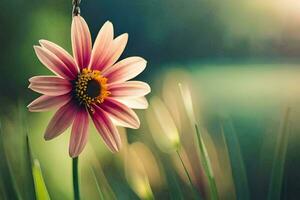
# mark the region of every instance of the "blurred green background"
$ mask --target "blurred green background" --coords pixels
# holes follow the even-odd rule
[[[223,0],[150,0],[146,1],[136,0],[81,0],[81,14],[89,25],[93,40],[104,22],[109,19],[114,25],[116,36],[125,32],[129,33],[129,42],[122,57],[137,55],[144,57],[148,62],[147,69],[137,78],[151,84],[153,95],[161,96],[163,84],[166,78],[175,71],[182,75],[189,74],[188,78],[198,99],[199,108],[195,111],[202,117],[200,124],[212,133],[220,132],[220,123],[225,119],[230,119],[238,138],[245,169],[251,199],[265,199],[267,193],[278,133],[286,109],[290,107],[291,111],[288,140],[287,142],[281,199],[298,199],[300,194],[300,174],[298,170],[300,166],[299,148],[300,92],[300,13],[300,2],[296,0]],[[70,30],[71,22],[71,1],[53,0],[2,0],[0,15],[0,75],[0,116],[3,132],[3,142],[14,173],[21,188],[24,174],[19,167],[23,143],[17,139],[24,128],[28,130],[34,155],[39,159],[50,195],[54,199],[72,199],[71,174],[71,160],[68,156],[68,133],[50,142],[43,141],[43,133],[52,113],[28,113],[25,106],[38,95],[28,89],[28,78],[35,75],[47,75],[51,73],[36,59],[32,46],[38,43],[38,39],[46,39],[54,42],[71,52]],[[133,199],[138,198],[126,183],[119,155],[111,155],[105,148],[95,131],[90,131],[97,159],[101,164],[108,182],[118,199]],[[158,152],[147,129],[147,121],[142,117],[142,130],[129,131],[128,142],[142,141],[148,145],[158,160],[167,155]],[[169,198],[168,187],[162,186],[156,190],[157,199]],[[87,199],[94,199],[96,190],[86,186],[84,193]],[[88,175],[83,178],[83,183],[90,184],[93,180],[88,168],[83,167]],[[20,110],[25,110],[25,125],[20,125]],[[181,77],[173,75],[174,83],[181,81]],[[187,185],[184,181],[178,180],[179,184]],[[144,116],[144,112],[138,111],[140,116]],[[87,149],[82,157],[89,154]]]

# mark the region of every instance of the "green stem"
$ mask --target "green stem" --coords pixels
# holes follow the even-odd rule
[[[80,200],[79,182],[78,175],[78,157],[76,157],[72,159],[72,164],[73,180],[73,184],[74,196],[74,200]]]
[[[202,137],[201,137],[199,129],[197,124],[195,124],[196,133],[199,147],[200,153],[201,154],[200,157],[201,164],[203,165],[205,175],[207,176],[208,180],[209,188],[210,192],[210,196],[212,200],[216,200],[218,199],[218,195],[216,183],[212,172],[210,160],[209,159],[204,145]]]
[[[178,150],[176,150],[176,152],[180,160],[185,172],[187,176],[191,187],[192,187],[193,193],[195,199],[199,199],[197,197],[197,193],[193,185],[192,180],[186,167],[180,154]]]

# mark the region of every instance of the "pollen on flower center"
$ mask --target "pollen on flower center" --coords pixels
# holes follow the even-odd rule
[[[92,70],[87,68],[84,68],[80,74],[79,74],[77,79],[75,82],[74,87],[74,91],[76,99],[78,100],[80,104],[84,104],[88,106],[93,103],[102,103],[107,96],[111,93],[107,90],[107,78],[106,78],[102,76],[100,71],[96,70]]]

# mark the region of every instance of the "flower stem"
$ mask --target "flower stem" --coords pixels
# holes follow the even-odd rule
[[[210,193],[210,199],[214,200],[218,200],[218,194],[216,184],[213,173],[211,168],[211,164],[202,138],[197,124],[195,124],[196,133],[199,147],[200,155],[201,153],[200,158],[201,163],[203,166],[205,175],[207,176],[208,180],[209,187]]]
[[[76,158],[72,158],[72,164],[73,180],[73,184],[74,196],[74,200],[80,200],[79,182],[78,175],[78,157],[74,157]]]
[[[81,15],[80,14],[80,9],[79,5],[81,2],[81,0],[72,0],[73,9],[72,12],[73,16]]]
[[[180,160],[185,172],[187,176],[191,187],[192,187],[193,193],[195,199],[199,199],[196,197],[198,196],[196,191],[193,185],[192,180],[186,167],[180,154],[178,150],[176,150],[176,152]]]

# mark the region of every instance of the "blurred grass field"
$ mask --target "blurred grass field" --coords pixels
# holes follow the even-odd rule
[[[205,134],[204,141],[208,150],[217,183],[218,191],[220,199],[266,199],[271,191],[275,195],[269,199],[294,198],[297,194],[297,168],[299,161],[297,157],[297,148],[299,140],[297,120],[299,111],[297,90],[299,70],[296,65],[274,64],[236,64],[223,66],[207,64],[196,64],[185,69],[182,67],[170,68],[152,81],[152,96],[157,96],[164,100],[176,123],[185,155],[195,184],[201,194],[207,197],[208,193],[207,183],[200,173],[201,169],[197,155],[196,141],[193,129],[185,112],[179,93],[178,83],[190,84],[192,91],[193,100],[197,121]],[[109,195],[108,199],[137,199],[141,197],[127,180],[126,162],[132,163],[127,148],[139,141],[150,153],[149,162],[146,155],[141,155],[153,168],[148,170],[146,174],[150,179],[149,186],[156,199],[177,199],[171,193],[179,192],[179,199],[192,198],[189,184],[174,152],[168,153],[162,152],[155,144],[155,138],[161,141],[164,132],[159,132],[151,137],[152,128],[145,116],[145,111],[138,111],[142,124],[140,130],[127,130],[127,140],[125,130],[121,129],[124,146],[119,154],[111,154],[106,148],[93,127],[90,132],[89,144],[80,157],[80,167],[82,195],[85,199],[97,199],[99,196],[91,168],[95,172],[104,195]],[[1,163],[1,173],[10,173],[11,182],[23,198],[28,191],[23,188],[24,184],[30,187],[27,183],[30,176],[27,166],[29,161],[23,157],[26,152],[26,134],[28,133],[34,158],[39,160],[47,189],[51,199],[72,199],[71,162],[67,152],[69,134],[64,134],[54,140],[45,142],[43,138],[43,133],[52,113],[29,113],[25,110],[24,101],[10,107],[10,112],[5,117],[1,116],[1,141],[5,150],[0,153],[7,158]],[[2,195],[7,194],[7,180],[2,178]],[[269,189],[274,182],[276,190]],[[200,70],[196,70],[198,65],[203,65]],[[131,165],[133,171],[138,165]],[[143,182],[136,184],[143,188]],[[284,116],[289,108],[288,117]],[[4,167],[7,163],[9,171]]]

